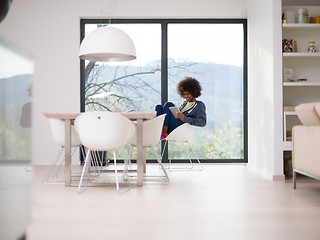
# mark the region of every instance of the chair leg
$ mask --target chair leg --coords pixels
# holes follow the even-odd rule
[[[56,178],[64,178],[64,164],[65,162],[64,155],[61,159],[60,163],[57,164],[58,167],[56,168],[55,173],[54,175],[53,173],[53,177]],[[71,154],[71,158],[72,158],[77,148],[78,147],[72,147]]]
[[[79,146],[77,147],[75,147],[75,151],[78,148],[79,148],[80,152],[80,154],[85,160],[86,156],[86,150],[84,146]],[[73,177],[74,177],[78,180],[80,178],[82,171],[73,171],[72,176]],[[64,169],[63,167],[64,165],[61,166],[62,175],[64,176]]]
[[[293,189],[296,189],[296,183],[297,173],[294,169],[293,171]]]
[[[86,187],[82,190],[81,191],[81,187],[83,179],[85,172],[87,172],[86,176],[87,174],[88,176],[88,163],[92,162],[91,161],[91,150],[89,149],[86,157],[84,166],[82,172],[78,188],[78,193],[80,193],[86,189],[87,188],[87,184]]]
[[[64,159],[63,152],[64,148],[62,147],[61,147],[54,160],[52,164],[48,170],[45,176],[42,181],[42,183],[62,184],[64,184]],[[80,147],[80,153],[84,158],[86,155],[82,147]],[[71,156],[72,157],[78,147],[72,147]]]
[[[119,186],[118,175],[117,166],[116,159],[115,150],[113,150],[114,161],[115,173],[116,186],[118,193],[119,191]]]
[[[160,160],[158,155],[153,147],[150,147],[153,153],[156,158],[159,165],[163,172],[165,176],[164,176],[167,182],[169,182],[169,178],[167,173],[161,161],[162,160]]]
[[[169,143],[168,146],[168,169],[170,172],[171,167],[172,159],[171,155],[172,157],[172,153],[170,156],[169,147]],[[173,147],[173,143],[172,141],[172,145]]]
[[[64,178],[64,165],[65,161],[64,156],[60,159],[61,160],[57,162],[55,169],[53,169],[51,175],[51,179],[48,181],[54,181],[54,179],[59,179],[65,181],[63,180]],[[72,154],[71,155],[72,157]]]
[[[193,163],[191,158],[189,158],[189,162],[191,166],[189,167],[171,167],[172,159],[173,158],[169,156],[168,158],[169,158],[168,168],[166,168],[170,171],[188,170],[191,171],[202,171],[203,169],[203,167],[199,159],[196,154],[193,150],[190,143],[187,141],[182,143],[187,143],[189,146],[189,155],[193,154],[194,155],[197,162],[199,166],[199,168],[193,168],[195,167],[194,163]],[[162,153],[161,158],[161,163],[163,158],[164,153]],[[165,146],[167,145],[167,141],[166,139]]]
[[[191,166],[192,167],[171,167],[172,159],[172,157],[171,156],[167,157],[169,158],[168,170],[171,171],[187,170],[191,170],[193,168],[193,164],[191,158],[189,158],[189,162]],[[174,141],[172,141],[172,144],[176,144],[176,142]],[[181,142],[184,143],[186,142]],[[190,150],[189,151],[190,153]]]
[[[114,160],[115,174],[116,186],[117,190],[120,194],[125,192],[131,189],[130,183],[129,182],[129,187],[124,189],[125,190],[121,190],[120,192],[119,182],[118,175],[117,165],[116,158],[116,154],[114,149],[113,152]]]
[[[197,161],[200,167],[201,168],[197,170],[201,171],[203,170],[203,166],[200,161],[198,157],[197,158],[197,154],[196,154],[191,146],[192,145],[188,142],[187,142],[189,146],[189,147],[191,150],[191,151],[195,157],[195,158]]]
[[[168,140],[165,140],[165,142],[162,153],[161,154],[161,163],[163,163],[163,157],[165,150],[165,149],[167,145]]]
[[[48,170],[42,181],[42,183],[49,182],[49,179],[52,174],[52,172],[57,163],[60,158],[61,155],[63,151],[63,147],[61,147],[52,164]]]
[[[100,172],[100,167],[99,167],[101,164],[101,160],[99,155],[97,151],[94,151],[92,154],[92,160],[91,162],[93,166],[92,165],[92,170],[91,170],[94,176],[95,177],[99,176]]]
[[[124,170],[122,178],[123,182],[125,180],[128,180],[128,171],[130,166],[131,168],[131,158],[133,147],[134,146],[130,145],[128,151],[128,155],[127,159],[124,160],[125,162]]]
[[[161,162],[163,165],[163,158],[166,147],[168,144],[168,140],[165,140],[165,142],[162,153],[161,154]],[[168,164],[167,170],[168,169],[170,169],[171,159],[169,156],[168,161],[169,159]],[[159,167],[160,169],[160,166]]]

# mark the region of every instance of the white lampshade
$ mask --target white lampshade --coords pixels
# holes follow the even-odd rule
[[[80,46],[79,57],[85,60],[107,62],[113,62],[133,60],[136,59],[136,52],[134,44],[132,40],[126,33],[119,29],[112,27],[107,26],[98,28],[87,35],[83,40]]]

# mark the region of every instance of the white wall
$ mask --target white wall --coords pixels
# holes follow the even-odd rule
[[[248,46],[249,44],[248,63],[249,72],[248,81],[248,96],[249,154],[249,162],[248,166],[255,171],[259,172],[268,177],[275,175],[283,175],[283,170],[281,152],[281,110],[281,8],[281,0],[273,0],[269,1],[259,0],[248,0]]]
[[[54,1],[42,0],[14,0],[8,14],[4,21],[0,25],[0,37],[12,42],[35,56],[35,69],[33,89],[33,101],[34,105],[33,118],[34,125],[33,134],[33,163],[38,165],[51,163],[53,157],[57,150],[57,146],[53,143],[47,119],[43,116],[41,112],[78,112],[80,108],[80,73],[78,51],[80,40],[80,18],[109,18],[106,14],[121,18],[161,18],[165,17],[190,18],[246,18],[246,0],[201,0],[197,1],[171,0],[134,0],[117,0],[114,12],[107,9],[114,1],[88,0],[58,0]],[[104,13],[99,12],[102,8]]]
[[[274,140],[273,144],[274,148],[273,169],[271,169],[271,174],[273,174],[273,177],[281,176],[284,178],[283,156],[282,145],[283,131],[282,124],[283,126],[282,117],[283,113],[282,98],[283,98],[282,93],[282,17],[281,19],[282,13],[281,0],[274,0],[273,3],[273,65],[274,69],[273,73],[273,77],[274,87],[273,85],[274,93]]]

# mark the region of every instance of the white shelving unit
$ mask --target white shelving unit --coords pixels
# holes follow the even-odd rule
[[[285,82],[284,80],[282,86],[283,96],[283,100],[282,105],[284,108],[283,113],[283,151],[292,151],[292,142],[288,140],[287,131],[290,131],[294,125],[301,124],[293,107],[303,103],[314,101],[320,101],[320,24],[312,23],[300,24],[302,23],[284,23],[282,26],[282,39],[292,39],[296,43],[295,47],[297,52],[287,52],[283,53],[282,64],[283,69],[292,69],[293,79],[307,79],[307,81]],[[320,15],[320,6],[306,7],[309,11],[309,16],[313,16]],[[303,6],[282,6],[283,13],[287,10],[296,12],[297,17],[298,9]],[[308,53],[308,48],[309,42],[315,42],[317,46],[317,51],[313,53]],[[289,107],[284,107],[285,106],[291,106]]]

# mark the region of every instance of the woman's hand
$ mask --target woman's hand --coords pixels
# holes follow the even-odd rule
[[[185,115],[183,113],[179,112],[175,115],[182,121],[184,121]]]

